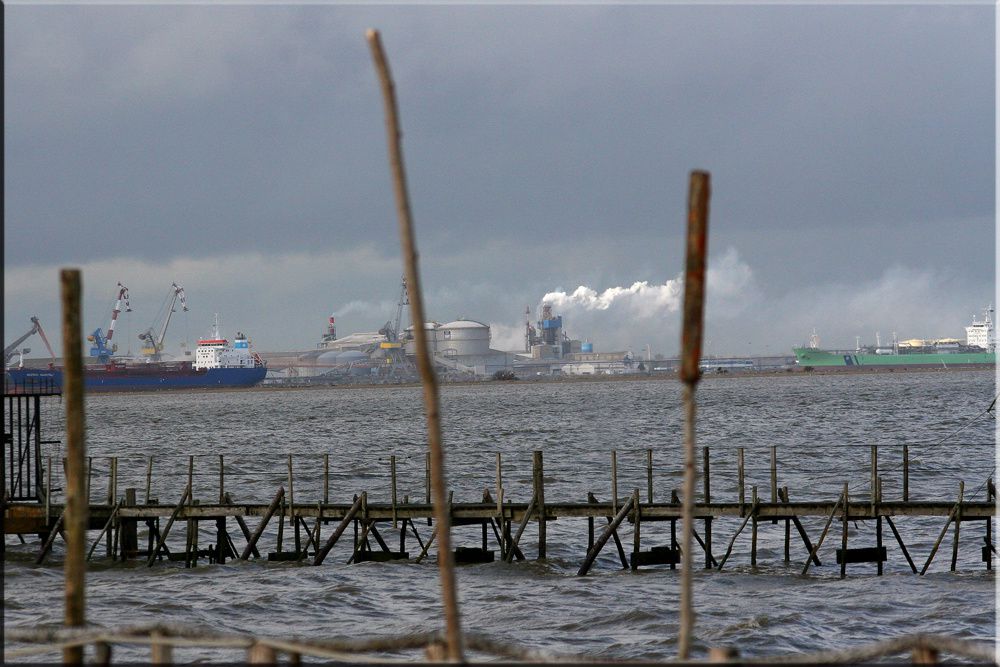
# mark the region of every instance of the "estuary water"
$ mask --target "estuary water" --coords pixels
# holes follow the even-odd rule
[[[221,455],[225,487],[238,502],[267,502],[287,479],[291,454],[296,504],[314,504],[323,498],[323,454],[329,454],[329,501],[346,502],[366,490],[372,503],[390,499],[389,456],[396,455],[398,496],[422,503],[425,493],[425,423],[419,386],[145,394],[88,395],[86,403],[92,503],[107,500],[109,457],[118,456],[118,495],[133,486],[143,501],[149,457],[154,461],[150,496],[175,505],[185,485],[192,455],[194,496],[208,503],[218,498]],[[697,445],[710,447],[713,501],[737,501],[737,449],[744,448],[747,492],[756,484],[762,497],[770,498],[770,447],[777,446],[778,486],[787,486],[793,500],[835,500],[847,481],[852,500],[869,497],[871,446],[877,445],[884,500],[902,498],[902,445],[909,446],[909,499],[954,501],[963,480],[966,500],[984,500],[986,479],[995,475],[995,420],[987,410],[997,393],[995,375],[986,371],[937,372],[706,377],[698,386]],[[876,576],[874,564],[851,564],[843,581],[834,560],[840,528],[818,554],[824,563],[801,577],[805,548],[793,540],[789,565],[784,562],[784,525],[761,522],[757,567],[750,566],[749,530],[739,537],[724,571],[694,571],[696,658],[714,646],[735,646],[747,658],[856,646],[919,631],[987,641],[996,638],[995,576],[981,560],[985,523],[963,523],[957,572],[950,572],[951,533],[925,576],[913,575],[888,529],[883,536],[889,553],[884,576]],[[531,496],[531,452],[544,451],[546,502],[585,501],[589,491],[604,501],[611,496],[610,452],[617,451],[619,496],[647,492],[646,449],[653,450],[654,501],[681,489],[683,412],[679,382],[666,380],[545,383],[499,382],[441,387],[448,482],[457,502],[478,500],[496,484],[496,454],[500,452],[507,498],[526,503]],[[112,563],[99,547],[87,575],[87,621],[105,627],[164,622],[269,636],[337,639],[383,637],[439,630],[443,625],[435,559],[351,565],[349,539],[340,542],[322,566],[247,560],[185,569],[182,563]],[[587,521],[567,519],[549,523],[546,561],[535,561],[537,532],[530,526],[521,541],[528,561],[460,566],[457,573],[463,628],[500,642],[557,654],[607,659],[669,659],[677,655],[679,571],[663,566],[623,572],[613,545],[606,547],[588,577],[576,577],[587,547]],[[40,546],[34,536],[24,545],[8,536],[4,569],[4,628],[58,627],[62,619],[62,541],[44,565],[32,564]],[[945,521],[899,517],[896,526],[920,569]],[[179,662],[241,660],[241,652],[182,648],[174,653]],[[45,439],[61,439],[61,403],[56,398],[44,404]],[[716,520],[712,535],[717,559],[740,524],[738,519]],[[851,546],[875,546],[874,521],[851,525]],[[669,544],[669,524],[644,524],[643,546]],[[476,526],[455,528],[455,546],[479,546],[481,531]],[[148,660],[148,649],[116,648],[115,659]],[[823,528],[824,518],[802,520],[814,543]],[[276,535],[272,521],[260,549],[274,551]],[[172,532],[172,548],[182,550],[183,529]],[[624,523],[621,538],[630,550],[632,530]],[[46,454],[59,461],[62,445],[51,445]],[[244,544],[238,528],[229,526],[238,549]],[[202,545],[216,539],[206,525]],[[418,525],[425,540],[431,528]]]

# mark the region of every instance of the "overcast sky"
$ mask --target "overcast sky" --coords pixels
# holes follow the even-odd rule
[[[137,352],[136,334],[152,325],[174,280],[185,287],[191,312],[175,317],[169,343],[206,334],[217,311],[227,336],[242,329],[265,351],[313,348],[332,312],[342,334],[376,329],[393,316],[402,271],[379,91],[363,32],[380,28],[395,79],[428,316],[443,323],[463,316],[493,324],[494,348],[518,348],[526,305],[534,311],[548,294],[573,336],[592,341],[598,351],[633,349],[676,354],[688,173],[697,168],[712,172],[707,354],[784,354],[816,330],[824,347],[853,347],[856,338],[956,336],[995,297],[995,8],[990,4],[937,6],[179,6],[11,6],[5,8],[4,342],[28,329],[33,314],[59,339],[58,268],[83,268],[86,330],[107,326],[118,280],[130,287],[133,313],[122,317],[116,337]]]

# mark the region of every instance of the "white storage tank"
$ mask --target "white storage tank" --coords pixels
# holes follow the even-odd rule
[[[440,326],[437,330],[437,346],[439,354],[451,356],[481,356],[490,354],[490,326],[477,321],[460,319]]]
[[[435,321],[425,322],[425,328],[429,349],[432,355],[437,352],[437,338],[436,331],[441,325]],[[407,355],[414,356],[416,353],[416,348],[413,325],[411,325],[404,330],[402,338],[404,345],[404,350]]]

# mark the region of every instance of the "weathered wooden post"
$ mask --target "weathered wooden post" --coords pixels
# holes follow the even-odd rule
[[[712,569],[714,559],[712,553],[712,518],[709,513],[705,519],[705,537],[704,541],[705,553],[705,569]],[[710,477],[710,464],[709,447],[703,447],[703,464],[704,502],[708,507],[711,502]]]
[[[688,204],[684,308],[681,348],[680,380],[684,383],[683,398],[686,413],[684,433],[685,446],[682,521],[682,564],[680,600],[680,619],[678,657],[682,660],[689,659],[694,623],[694,612],[692,594],[692,568],[693,558],[692,545],[695,474],[695,417],[696,413],[695,390],[700,377],[699,363],[702,343],[708,220],[710,188],[710,175],[703,171],[693,171],[690,176]]]
[[[64,567],[65,595],[65,611],[64,622],[67,627],[79,627],[85,625],[86,532],[88,521],[89,504],[85,496],[87,490],[84,467],[86,456],[84,397],[80,306],[82,288],[80,271],[76,269],[65,269],[60,272],[62,317],[62,333],[64,362],[63,375],[63,398],[65,406],[66,440],[66,508],[64,524],[66,535],[66,555]],[[82,664],[84,655],[82,645],[63,648],[63,662],[69,664]]]
[[[422,294],[410,207],[406,183],[394,86],[378,31],[369,29],[366,36],[380,80],[386,115],[386,128],[400,234],[417,355],[417,364],[421,374],[427,423],[431,480],[434,492],[434,514],[437,521],[439,555],[438,560],[446,628],[445,633],[447,658],[455,662],[463,662],[463,652],[456,583],[451,543],[449,510],[445,503],[446,482],[440,421],[438,387],[428,349]]]
[[[751,543],[751,566],[756,567],[758,527],[758,522],[757,513],[755,510],[752,514]],[[755,508],[758,505],[759,501],[757,493],[757,487],[755,484],[752,488],[752,503]]]
[[[398,520],[397,515],[398,511],[397,506],[397,485],[396,462],[396,456],[391,454],[390,459],[391,493],[392,515],[392,526],[395,530],[398,526]]]
[[[903,501],[908,503],[909,499],[908,487],[909,475],[908,445],[903,445],[903,470],[902,474],[903,496]]]
[[[617,454],[616,450],[612,450],[611,455],[611,475],[612,515],[617,514],[617,503],[618,499],[617,480]]]
[[[538,517],[538,559],[542,559],[546,558],[546,522],[544,496],[543,452],[540,450],[533,451],[533,481],[534,493],[536,498]]]
[[[740,516],[743,517],[745,509],[745,487],[744,448],[740,447],[737,451],[738,455],[737,467],[738,489],[740,512]]]
[[[121,554],[122,561],[134,558],[138,555],[138,545],[137,520],[133,519],[119,519],[120,524],[121,540],[120,542]],[[137,502],[136,488],[130,487],[125,489],[125,495],[122,507],[135,507]]]
[[[842,545],[842,553],[840,577],[842,579],[846,577],[847,551],[849,523],[849,506],[848,483],[845,481],[843,489],[843,522]]]
[[[653,449],[646,449],[647,469],[647,502],[652,505],[653,502]]]

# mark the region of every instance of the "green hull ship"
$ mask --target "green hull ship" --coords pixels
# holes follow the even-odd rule
[[[996,354],[992,352],[964,352],[948,353],[930,352],[926,353],[878,354],[851,352],[839,352],[827,351],[811,348],[793,348],[797,364],[806,367],[826,367],[835,366],[844,367],[929,366],[949,367],[967,365],[992,365],[996,363]]]
[[[876,333],[876,346],[857,349],[853,351],[826,351],[818,348],[818,339],[814,332],[810,346],[793,348],[797,364],[804,367],[880,367],[933,366],[942,367],[996,365],[995,343],[991,314],[994,309],[990,306],[985,309],[985,320],[979,321],[974,317],[971,325],[966,327],[966,339],[964,343],[956,339],[921,340],[917,339],[893,343],[892,347],[881,347]]]

